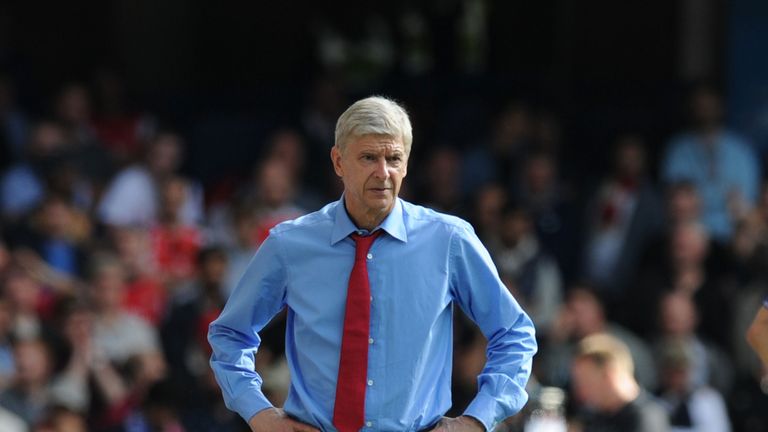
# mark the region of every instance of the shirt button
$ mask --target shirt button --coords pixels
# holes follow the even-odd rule
[[[373,258],[373,255],[370,253],[367,254],[367,259],[370,260]]]
[[[366,426],[370,428],[371,427],[373,426],[373,422],[369,421],[367,421],[366,424]]]
[[[369,386],[373,386],[374,382],[374,381],[369,379],[367,382],[368,387]]]
[[[374,343],[374,339],[373,338],[369,338],[368,342],[369,344],[373,344]]]

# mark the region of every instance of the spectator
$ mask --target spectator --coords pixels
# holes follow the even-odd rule
[[[644,336],[649,336],[653,331],[654,323],[658,322],[657,307],[663,294],[667,292],[676,292],[685,294],[693,299],[699,312],[701,334],[716,343],[724,349],[730,348],[732,335],[731,322],[731,310],[737,285],[727,264],[710,241],[706,231],[700,224],[687,222],[672,228],[664,250],[659,251],[641,267],[636,284],[624,299],[623,320],[634,330]]]
[[[481,187],[474,196],[471,221],[476,232],[483,243],[489,250],[492,253],[500,248],[498,234],[501,228],[502,214],[504,208],[507,207],[508,201],[507,191],[503,186],[497,183],[490,183]]]
[[[15,221],[29,212],[42,201],[46,193],[46,175],[55,165],[58,156],[62,154],[67,144],[64,130],[54,122],[48,121],[43,121],[33,126],[22,150],[22,158],[6,170],[0,179],[0,186],[2,214],[5,219]]]
[[[51,360],[52,356],[49,346],[41,339],[33,338],[18,341],[14,347],[14,353],[16,368],[16,374],[13,384],[0,394],[0,405],[20,417],[29,427],[42,419],[51,397],[49,386],[53,365]]]
[[[505,187],[509,187],[517,182],[511,176],[521,170],[526,155],[531,149],[533,128],[530,110],[523,102],[512,102],[496,117],[493,128],[487,141],[476,146],[468,152],[464,159],[462,183],[464,187],[463,193],[472,194],[481,186],[489,182],[497,182]]]
[[[118,172],[105,191],[97,210],[100,220],[105,224],[115,226],[137,226],[149,227],[158,220],[159,212],[160,187],[168,179],[177,175],[183,156],[183,142],[179,136],[170,132],[160,132],[149,142],[144,161],[127,167]],[[180,216],[182,221],[187,224],[202,222],[202,191],[197,183],[191,181],[186,185],[187,189]]]
[[[186,194],[188,190],[186,181],[180,177],[171,177],[160,186],[161,200],[158,223],[150,231],[151,246],[153,259],[157,266],[161,280],[171,289],[192,277],[194,273],[195,258],[203,242],[202,233],[195,224],[184,223],[182,216],[184,203],[187,199]]]
[[[89,413],[93,420],[107,416],[109,412],[120,411],[125,404],[129,404],[129,385],[105,355],[94,343],[93,312],[77,299],[66,299],[59,303],[59,319],[61,335],[66,345],[66,354],[62,371],[54,377],[51,387],[52,402],[57,406],[75,413]],[[58,410],[54,409],[47,423],[54,423],[54,419],[58,417]]]
[[[16,229],[9,239],[14,252],[14,256],[20,263],[28,268],[49,286],[59,291],[71,292],[78,279],[85,275],[86,250],[85,243],[90,239],[91,229],[90,220],[86,214],[79,210],[63,197],[51,195],[44,199],[40,206],[25,223]]]
[[[0,167],[4,168],[10,162],[17,161],[21,158],[22,148],[27,137],[28,121],[26,116],[17,104],[15,86],[13,80],[4,73],[0,73]]]
[[[159,340],[156,330],[145,321],[137,316],[125,312],[122,307],[122,300],[125,290],[125,272],[118,259],[111,255],[105,253],[93,257],[91,276],[91,295],[94,307],[94,349],[101,351],[107,360],[119,367],[127,367],[129,360],[137,363],[140,371],[155,374],[162,374],[165,366],[161,356]]]
[[[550,329],[548,344],[541,354],[542,374],[540,378],[544,383],[564,387],[569,383],[569,367],[578,341],[591,335],[605,333],[618,340],[628,347],[633,363],[633,369],[637,381],[646,389],[655,389],[657,375],[653,358],[650,349],[644,341],[627,329],[613,322],[607,320],[603,305],[592,289],[585,286],[575,286],[568,291],[566,302]]]
[[[645,159],[645,144],[641,138],[636,136],[623,136],[617,141],[615,149],[613,172],[601,182],[588,207],[589,211],[585,255],[585,272],[588,279],[594,283],[598,290],[609,303],[614,304],[621,298],[636,269],[636,266],[648,240],[657,233],[661,225],[661,205],[649,180],[646,176]]]
[[[694,90],[690,99],[692,129],[674,138],[668,145],[662,168],[662,178],[667,182],[686,180],[694,183],[702,200],[702,222],[712,237],[723,242],[731,236],[735,224],[756,203],[760,178],[760,168],[756,154],[749,144],[736,134],[724,128],[722,123],[723,111],[720,94],[711,87],[701,86]]]
[[[724,393],[730,390],[734,376],[732,363],[723,351],[696,333],[698,322],[698,312],[690,296],[680,293],[671,292],[662,296],[659,305],[659,333],[656,338],[654,349],[654,358],[661,359],[665,348],[670,340],[679,345],[683,345],[692,356],[686,368],[691,388],[706,386],[713,387]]]
[[[572,365],[572,388],[577,404],[583,410],[576,421],[575,429],[584,432],[612,431],[635,432],[664,432],[670,430],[668,416],[662,407],[656,402],[638,385],[633,376],[634,365],[628,349],[620,340],[605,334],[594,334],[579,342]]]
[[[543,248],[536,235],[530,215],[522,208],[511,206],[504,210],[499,234],[500,246],[492,256],[502,278],[521,305],[529,314],[541,335],[548,332],[562,305],[562,280],[559,269],[554,259]]]
[[[695,384],[690,376],[691,365],[695,360],[696,354],[689,350],[689,345],[684,341],[669,339],[663,345],[660,350],[660,401],[669,414],[672,430],[679,432],[731,432],[731,426],[725,402],[722,395],[716,390],[704,384]]]
[[[529,211],[534,221],[537,235],[545,250],[550,251],[556,259],[566,282],[573,280],[578,270],[581,223],[579,215],[570,191],[562,185],[558,177],[557,163],[552,154],[536,152],[527,156],[520,171],[520,180],[519,187],[513,193],[514,198]]]

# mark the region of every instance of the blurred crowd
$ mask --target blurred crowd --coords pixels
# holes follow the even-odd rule
[[[352,99],[334,87],[317,87],[293,121],[274,128],[248,152],[258,155],[248,172],[204,180],[184,170],[187,130],[169,127],[147,112],[129,108],[118,78],[106,75],[97,81],[64,85],[51,98],[50,108],[33,116],[18,104],[11,78],[0,77],[0,331],[0,429],[7,432],[146,431],[247,431],[244,422],[226,409],[208,365],[207,325],[216,317],[251,257],[276,223],[307,213],[340,196],[341,186],[332,173],[329,155],[336,118]],[[677,430],[768,431],[762,367],[744,342],[744,333],[768,289],[768,184],[762,181],[760,156],[746,139],[724,127],[721,96],[713,87],[699,86],[689,94],[689,120],[662,145],[656,161],[644,136],[636,133],[620,134],[604,152],[611,155],[610,167],[600,173],[575,169],[565,150],[563,123],[556,113],[534,108],[517,99],[490,114],[486,129],[470,142],[440,144],[419,142],[424,118],[415,106],[416,141],[403,198],[468,219],[490,252],[505,284],[535,321],[540,347],[529,388],[532,400],[524,412],[499,426],[498,431],[522,431],[548,405],[575,427],[599,413],[599,385],[573,365],[586,354],[579,344],[587,336],[611,334],[631,356],[627,369],[647,397],[656,400]],[[476,392],[476,377],[485,362],[485,337],[457,310],[452,414],[460,414]],[[289,380],[284,354],[284,321],[280,315],[264,330],[257,362],[267,396],[279,406],[287,395]],[[218,143],[211,141],[208,153],[215,153]]]

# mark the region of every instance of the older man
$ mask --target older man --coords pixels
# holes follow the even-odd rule
[[[342,198],[309,215],[276,226],[260,248],[232,294],[221,316],[210,325],[209,340],[213,348],[211,363],[228,406],[248,421],[253,431],[485,431],[520,409],[528,399],[525,389],[536,347],[533,324],[500,280],[486,249],[465,221],[400,200],[397,196],[407,171],[412,139],[410,119],[402,107],[387,98],[371,97],[356,102],[339,117],[331,157],[334,169],[345,185]],[[454,302],[477,323],[489,341],[486,366],[478,378],[478,392],[462,417],[443,418],[451,404],[452,314]],[[260,390],[262,381],[254,369],[254,356],[261,340],[257,334],[275,314],[287,307],[286,351],[292,382],[284,410],[273,407]]]

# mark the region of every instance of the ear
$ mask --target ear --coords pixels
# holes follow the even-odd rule
[[[339,177],[343,177],[343,170],[341,162],[342,158],[341,152],[335,144],[331,149],[331,153],[330,154],[334,170]]]

